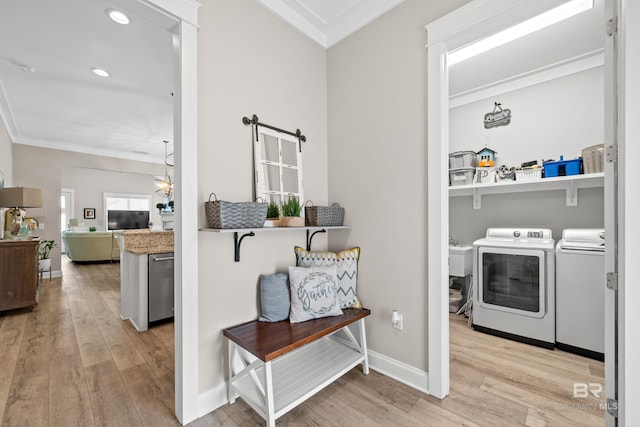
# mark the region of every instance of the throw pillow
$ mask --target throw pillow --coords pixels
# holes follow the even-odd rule
[[[289,267],[289,277],[291,292],[291,307],[289,319],[291,323],[297,323],[316,318],[340,315],[342,314],[337,296],[336,287],[337,287],[336,266],[329,267],[312,267],[308,268],[300,267]]]
[[[276,322],[285,320],[289,317],[290,305],[290,299],[288,285],[288,279],[287,274],[283,273],[268,275],[261,275],[259,284],[260,288],[261,315],[259,318],[260,321],[269,322]]]
[[[337,290],[341,308],[357,308],[361,307],[360,303],[356,296],[357,288],[357,276],[360,248],[358,247],[341,251],[336,253],[327,251],[308,251],[301,247],[296,246],[294,249],[298,266],[306,267],[319,266],[328,266],[335,265],[337,268],[338,288]]]

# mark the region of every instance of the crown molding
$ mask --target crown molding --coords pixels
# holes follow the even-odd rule
[[[326,49],[332,46],[378,18],[404,1],[405,0],[361,0],[327,23],[298,0],[292,0],[288,2],[281,0],[256,0],[256,2],[294,27],[305,34]],[[295,8],[286,3],[293,3],[298,5],[299,10],[304,10],[311,18],[306,17]]]

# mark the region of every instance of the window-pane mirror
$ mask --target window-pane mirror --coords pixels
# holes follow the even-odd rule
[[[255,197],[267,202],[274,202],[280,206],[291,197],[297,197],[300,203],[304,203],[302,179],[302,156],[297,138],[269,129],[259,128],[258,140],[254,142],[256,185],[256,192]]]

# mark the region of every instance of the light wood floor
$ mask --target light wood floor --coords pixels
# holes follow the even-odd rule
[[[45,279],[41,288],[40,301],[33,311],[21,310],[0,313],[0,418],[2,426],[170,426],[179,425],[173,414],[173,324],[164,324],[141,334],[119,318],[119,264],[80,265],[66,261],[63,256],[63,278]],[[278,420],[278,426],[477,426],[591,426],[603,425],[602,399],[573,399],[573,382],[603,382],[603,364],[556,350],[550,351],[478,333],[470,329],[462,317],[451,317],[451,395],[441,401],[372,371],[367,377],[357,368]],[[192,426],[256,426],[265,423],[239,398],[234,405],[226,405],[194,422]]]

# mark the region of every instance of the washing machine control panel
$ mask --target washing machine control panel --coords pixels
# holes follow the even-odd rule
[[[543,233],[542,231],[528,231],[527,233],[527,237],[530,238],[544,238]]]

